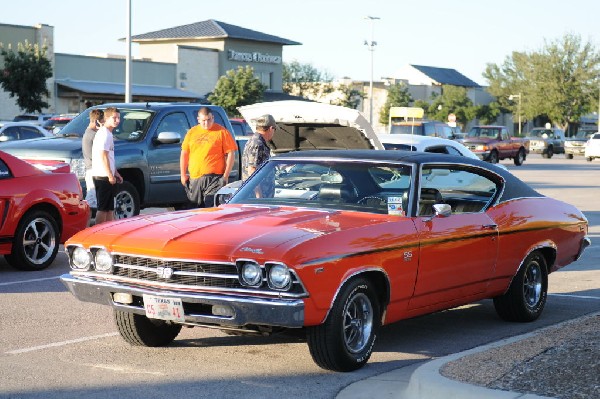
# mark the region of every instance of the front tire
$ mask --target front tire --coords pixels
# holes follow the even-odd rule
[[[10,265],[18,270],[33,271],[42,270],[48,267],[54,260],[57,254],[60,243],[60,232],[57,222],[52,215],[45,211],[39,210],[26,213],[20,221],[16,230],[11,253],[6,255],[5,258]]]
[[[523,163],[525,159],[525,152],[523,148],[520,148],[516,155],[514,159],[514,164],[517,166],[521,166]]]
[[[565,153],[565,158],[568,159],[573,159],[574,157],[574,155],[569,153]]]
[[[164,346],[170,344],[178,335],[182,327],[181,325],[171,323],[161,320],[150,319],[145,316],[118,310],[114,310],[114,319],[118,330],[122,338],[131,345],[139,346],[156,347]]]
[[[546,152],[542,154],[543,158],[549,159],[552,158],[553,154],[553,148],[549,146]]]
[[[319,367],[329,370],[346,372],[358,369],[365,365],[371,356],[377,333],[381,324],[381,317],[380,304],[373,286],[366,278],[356,278],[347,283],[340,292],[332,307],[326,320],[322,325],[311,327],[307,330],[308,345],[312,358]]]
[[[130,218],[140,214],[140,202],[139,195],[136,188],[130,182],[124,181],[122,183],[117,185],[115,192],[115,203],[114,216],[115,220]]]
[[[499,162],[499,157],[498,152],[494,150],[490,154],[488,160],[489,163],[496,164]]]
[[[507,292],[493,299],[495,308],[499,316],[506,321],[529,322],[536,320],[541,314],[544,308],[547,299],[548,277],[547,266],[546,261],[541,252],[535,251],[526,258],[517,274],[515,275]]]

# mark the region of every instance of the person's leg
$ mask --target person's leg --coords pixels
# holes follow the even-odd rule
[[[215,195],[217,191],[225,185],[223,180],[222,175],[217,175],[213,174],[203,176],[203,201],[205,207],[215,207]]]
[[[95,224],[99,224],[108,221],[113,220],[114,206],[114,198],[112,185],[110,183],[107,178],[102,178],[94,177],[93,180],[96,188],[97,204],[97,210]]]
[[[86,170],[85,178],[86,188],[86,194],[85,199],[88,203],[91,209],[92,208],[97,208],[97,203],[95,186],[94,184],[92,175],[91,170]]]

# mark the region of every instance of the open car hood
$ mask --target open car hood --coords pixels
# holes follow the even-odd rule
[[[265,102],[237,108],[255,131],[254,121],[259,117],[265,114],[272,114],[278,125],[278,129],[269,145],[274,153],[281,153],[302,150],[327,149],[384,149],[366,118],[357,110],[335,105],[303,101],[292,100],[288,101]]]

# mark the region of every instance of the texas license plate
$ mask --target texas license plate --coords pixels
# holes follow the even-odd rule
[[[184,312],[181,299],[175,298],[166,298],[143,294],[143,298],[145,311],[148,318],[182,322],[184,321]]]

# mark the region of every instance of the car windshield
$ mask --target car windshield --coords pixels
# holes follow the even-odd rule
[[[230,200],[228,204],[251,204],[300,206],[304,207],[388,214],[396,214],[392,208],[403,205],[394,205],[408,196],[411,185],[411,166],[403,164],[394,164],[321,160],[303,160],[295,161],[273,158],[251,177]]]
[[[396,125],[392,124],[390,131],[391,134],[406,134],[425,135],[424,133],[424,129],[423,125]]]
[[[113,132],[115,140],[137,141],[143,138],[155,112],[148,110],[143,110],[119,108],[120,118],[120,124]],[[89,115],[90,109],[87,109],[75,118],[58,133],[62,136],[72,137],[73,136],[82,137],[89,124]]]
[[[593,136],[595,132],[593,131],[589,131],[581,130],[577,132],[577,133],[574,137],[579,139],[583,139],[587,140],[591,138],[592,134]]]
[[[480,137],[495,138],[498,136],[499,130],[498,128],[478,127],[474,127],[469,131],[468,136],[468,137],[473,138]]]

